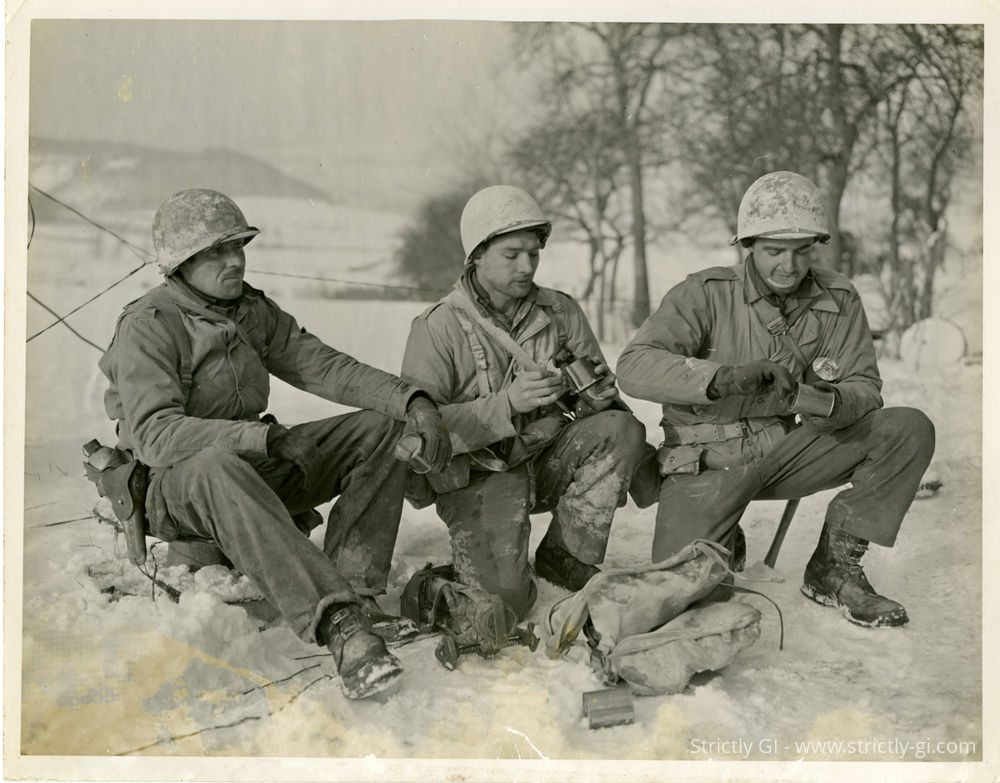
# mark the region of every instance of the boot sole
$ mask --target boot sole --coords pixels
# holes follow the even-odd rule
[[[840,603],[836,598],[820,592],[808,584],[803,583],[800,588],[801,593],[818,604],[839,609],[842,615],[849,621],[857,625],[870,628],[887,627],[896,627],[906,624],[909,619],[905,612],[901,615],[894,615],[869,621],[856,618],[847,606]]]
[[[347,678],[341,678],[343,689],[348,699],[357,700],[371,696],[387,689],[395,683],[404,671],[395,656],[386,655],[367,662]]]

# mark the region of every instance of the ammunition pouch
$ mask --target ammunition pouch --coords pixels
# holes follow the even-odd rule
[[[768,417],[742,419],[726,423],[673,424],[661,422],[665,440],[658,452],[658,463],[661,476],[682,474],[697,475],[703,470],[713,470],[739,466],[766,453],[787,433],[788,427],[780,417]]]
[[[699,475],[701,468],[701,456],[704,450],[700,445],[678,445],[674,446],[662,445],[657,453],[657,459],[660,476],[680,474]]]

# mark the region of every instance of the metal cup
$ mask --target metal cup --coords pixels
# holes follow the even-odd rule
[[[821,390],[807,384],[799,383],[792,405],[792,411],[797,414],[827,418],[832,414],[836,399],[835,394],[831,391]]]
[[[566,377],[573,390],[579,394],[597,383],[598,379],[595,371],[596,367],[595,363],[588,357],[580,357],[560,368]]]

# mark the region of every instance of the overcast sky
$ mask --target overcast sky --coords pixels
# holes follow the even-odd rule
[[[221,146],[248,152],[292,168],[305,159],[310,169],[319,161],[329,166],[343,163],[448,168],[451,142],[460,128],[488,122],[510,95],[508,84],[516,78],[504,65],[510,58],[510,36],[503,23],[431,21],[400,22],[282,21],[253,22],[37,20],[32,25],[30,131],[32,135],[138,143],[181,149]]]

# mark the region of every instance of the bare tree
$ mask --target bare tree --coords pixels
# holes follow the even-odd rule
[[[552,23],[519,27],[523,51],[548,58],[540,69],[541,83],[540,94],[547,103],[561,103],[563,107],[584,105],[595,95],[601,97],[612,134],[605,140],[621,152],[627,177],[631,223],[629,231],[634,259],[634,295],[632,318],[634,325],[640,324],[650,313],[646,251],[647,233],[644,186],[648,168],[659,160],[658,131],[649,108],[670,65],[668,44],[681,33],[682,27],[657,24],[588,22],[563,24]]]
[[[555,101],[546,122],[530,130],[512,145],[511,159],[527,186],[545,206],[546,211],[564,226],[569,236],[580,241],[588,250],[588,276],[580,298],[596,300],[592,310],[598,335],[602,340],[606,335],[606,314],[614,305],[618,262],[626,246],[627,238],[623,225],[630,212],[623,205],[627,194],[624,155],[614,141],[616,122],[609,112],[599,107],[577,113],[567,102]]]
[[[899,333],[918,320],[931,316],[935,277],[944,260],[947,238],[946,212],[951,200],[953,180],[974,135],[966,111],[982,84],[983,43],[982,28],[969,26],[909,26],[900,27],[897,33],[906,44],[923,54],[909,78],[886,99],[879,114],[882,140],[880,162],[887,169],[891,214],[886,253],[879,276],[889,308],[890,328]]]

